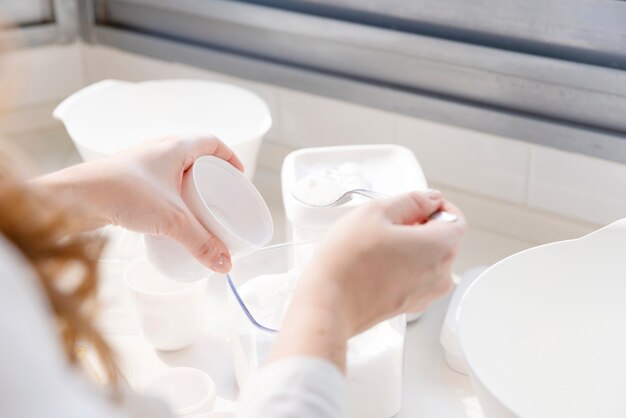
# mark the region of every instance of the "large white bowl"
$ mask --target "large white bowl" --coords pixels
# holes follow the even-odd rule
[[[75,93],[63,101],[54,111],[54,117],[62,121],[84,160],[92,160],[115,153],[143,141],[171,135],[203,135],[212,134],[221,139],[235,151],[246,167],[246,173],[250,178],[254,172],[259,147],[263,137],[271,127],[272,121],[268,106],[261,98],[245,89],[224,83],[201,80],[158,80],[135,83],[116,80],[104,80],[89,86]]]
[[[591,418],[613,418],[626,416],[626,267],[626,218],[579,239],[554,243],[530,249],[507,258],[484,272],[471,286],[461,302],[459,318],[460,343],[469,367],[470,374],[486,418]]]

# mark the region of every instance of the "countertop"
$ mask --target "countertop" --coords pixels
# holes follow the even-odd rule
[[[237,391],[230,352],[228,329],[225,312],[225,282],[214,281],[210,284],[207,296],[207,326],[204,334],[190,347],[172,352],[155,351],[141,336],[123,281],[123,271],[128,261],[142,254],[140,237],[136,234],[111,228],[107,233],[111,237],[109,249],[101,262],[103,303],[104,308],[99,321],[105,335],[118,354],[122,373],[132,387],[137,388],[153,374],[167,367],[180,366],[196,367],[207,371],[215,380],[218,390],[217,410],[227,410],[235,408]],[[447,366],[439,339],[441,326],[450,297],[446,297],[434,303],[419,320],[407,326],[404,367],[403,406],[397,417],[426,418],[481,418],[482,414],[468,377],[454,371]]]

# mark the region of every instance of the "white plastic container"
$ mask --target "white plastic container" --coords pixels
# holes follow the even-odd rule
[[[461,348],[468,365],[471,378],[486,418],[613,418],[626,416],[624,393],[626,384],[626,223],[623,219],[579,239],[553,243],[529,249],[504,259],[481,274],[468,289],[461,301],[458,326]]]
[[[309,148],[294,151],[286,157],[282,167],[282,195],[287,221],[286,230],[292,241],[314,240],[321,239],[332,224],[342,216],[368,200],[363,198],[358,198],[342,206],[323,208],[305,205],[294,196],[303,181],[307,181],[311,173],[321,170],[331,170],[350,163],[350,171],[357,171],[355,176],[338,175],[347,178],[346,184],[339,185],[347,188],[362,187],[370,189],[388,196],[392,196],[412,191],[424,191],[429,187],[420,165],[412,151],[405,147],[388,144],[362,145]],[[417,313],[408,313],[406,317],[409,322],[418,319],[422,312]],[[309,254],[303,254],[302,259],[308,259]],[[323,182],[317,182],[323,186]]]
[[[215,135],[234,150],[246,167],[246,175],[251,179],[255,170],[257,154],[263,137],[273,124],[268,106],[262,99],[248,90],[224,83],[201,80],[157,80],[136,83],[116,80],[104,80],[84,88],[65,99],[54,111],[54,117],[62,121],[84,160],[91,160],[110,155],[144,141],[172,135]]]
[[[270,211],[259,192],[245,176],[229,163],[217,157],[211,156],[204,156],[197,159],[183,177],[181,192],[183,200],[195,217],[226,245],[232,257],[243,255],[268,243],[273,236],[273,225]],[[211,274],[211,270],[199,262],[180,244],[173,240],[160,236],[146,235],[145,240],[147,255],[150,261],[162,272],[174,280],[188,282],[199,280],[207,277]]]
[[[173,281],[159,273],[145,257],[141,257],[128,265],[124,275],[125,282],[130,291],[142,334],[147,341],[156,349],[169,351],[181,349],[193,343],[202,332],[204,327],[208,280],[206,279],[190,284],[181,283]]]
[[[198,413],[205,413],[212,410],[216,399],[216,385],[210,376],[202,370],[189,367],[173,367],[162,371],[154,375],[145,382],[142,388],[142,392],[147,395],[158,397],[167,403],[175,417],[180,418],[189,418],[197,416]]]
[[[309,148],[294,151],[286,157],[282,167],[282,195],[289,229],[293,241],[320,239],[332,224],[343,215],[367,200],[356,200],[343,206],[328,208],[320,208],[308,206],[297,200],[293,195],[294,189],[299,182],[314,170],[337,167],[347,163],[355,163],[371,190],[391,196],[411,191],[428,189],[427,183],[418,161],[410,150],[402,146],[380,144],[382,145],[363,145]]]

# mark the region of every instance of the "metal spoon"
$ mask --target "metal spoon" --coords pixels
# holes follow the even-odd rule
[[[294,194],[292,193],[293,197],[301,203],[308,206],[322,208],[327,208],[340,206],[352,200],[354,195],[358,195],[373,199],[381,199],[388,198],[389,196],[372,190],[364,189],[354,189],[345,192],[335,200],[329,203],[321,205],[311,204],[300,199]],[[458,216],[454,214],[444,211],[436,211],[428,217],[429,219],[444,222],[454,222],[458,220]]]

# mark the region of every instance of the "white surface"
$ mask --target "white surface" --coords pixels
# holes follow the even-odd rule
[[[89,160],[112,154],[147,140],[161,138],[174,135],[183,136],[215,135],[236,151],[242,161],[248,168],[248,175],[253,176],[260,141],[270,128],[272,121],[269,109],[263,100],[247,90],[228,84],[198,80],[174,80],[149,81],[136,83],[114,80],[104,80],[86,87],[67,98],[55,109],[54,116],[62,120],[84,159]]]
[[[538,146],[532,146],[532,163],[530,177],[530,184],[529,205],[534,208],[538,208],[564,214],[580,219],[605,224],[609,223],[626,216],[626,165]]]
[[[208,280],[205,279],[192,284],[184,284],[172,281],[158,272],[145,257],[140,257],[129,264],[124,273],[125,282],[131,294],[142,334],[155,348],[162,350],[178,350],[192,344],[199,336],[205,327],[205,296]]]
[[[116,307],[117,327],[109,326],[106,331],[106,336],[118,353],[122,372],[132,386],[139,388],[142,382],[157,371],[177,366],[197,367],[209,373],[216,383],[218,396],[215,410],[231,410],[236,406],[234,402],[237,394],[229,340],[229,322],[226,318],[226,283],[210,282],[210,291],[206,297],[207,311],[205,331],[195,343],[185,349],[169,352],[157,351],[140,335],[139,330],[126,324],[135,322],[131,313],[123,314],[120,305]],[[472,389],[469,378],[451,370],[446,363],[444,353],[439,341],[440,332],[449,298],[445,298],[434,303],[419,321],[407,326],[403,378],[403,391],[402,408],[397,418],[482,418],[481,411]],[[465,245],[474,251],[461,253],[459,263],[465,265],[485,264],[491,257],[491,248],[497,248],[500,254],[513,252],[517,247],[511,241],[486,232],[474,231],[467,237]],[[123,281],[119,269],[108,269],[109,276],[102,279],[114,284]],[[120,234],[119,229],[109,229],[108,234]],[[113,261],[123,263],[128,262],[118,257]],[[480,248],[483,243],[488,244],[481,252]],[[138,241],[126,238],[130,242]]]
[[[461,189],[483,194],[507,201],[522,204],[526,201],[529,155],[529,144],[470,130],[458,128],[418,119],[396,116],[396,140],[398,144],[406,146],[413,150],[421,163],[428,180],[454,186]]]
[[[626,282],[623,278],[626,267],[626,218],[582,238],[536,247],[510,257],[489,268],[471,286],[464,296],[460,306],[458,326],[461,346],[486,416],[490,418],[542,418],[561,417],[584,418],[588,417],[609,418],[624,416],[626,408],[623,398],[623,389],[626,385],[626,363],[623,356],[626,351],[626,306],[624,302]]]
[[[218,396],[215,410],[229,410],[234,408],[237,391],[232,363],[231,348],[228,338],[229,326],[225,313],[226,286],[224,282],[213,281],[209,284],[210,290],[206,300],[207,312],[205,330],[195,343],[185,349],[170,352],[156,351],[141,335],[132,313],[119,304],[104,309],[99,322],[107,324],[106,336],[118,353],[122,372],[132,386],[139,387],[142,382],[157,371],[176,366],[198,367],[210,374],[216,382]],[[434,303],[419,321],[407,326],[404,363],[402,408],[397,418],[484,418],[468,377],[453,371],[448,367],[439,339],[441,328],[449,299],[445,298]],[[523,243],[484,231],[470,230],[457,263],[457,272],[472,266],[493,263],[497,258],[527,247]],[[123,301],[125,292],[121,270],[126,261],[120,252],[109,262],[123,264],[117,268],[110,268],[103,280],[108,283],[108,300],[117,293],[119,301]],[[131,252],[140,250],[140,240],[127,236],[123,239],[114,238],[122,232],[119,228],[109,228],[107,232],[114,242],[126,242],[125,249]]]
[[[135,323],[131,313],[127,313],[123,322],[122,309],[117,305],[117,327],[109,326],[105,335],[120,355],[121,370],[132,386],[139,387],[142,382],[157,371],[176,366],[187,366],[200,368],[210,374],[216,382],[218,393],[216,410],[229,410],[235,407],[234,401],[237,393],[229,339],[229,322],[226,318],[226,283],[210,282],[210,290],[206,300],[207,306],[206,327],[204,332],[193,345],[181,350],[171,352],[155,351],[136,329],[126,323]],[[407,326],[404,363],[402,408],[397,418],[482,418],[480,407],[471,387],[469,378],[451,370],[446,363],[444,353],[439,341],[440,332],[449,298],[444,298],[431,306],[420,320]],[[484,264],[491,259],[491,248],[498,248],[499,254],[512,253],[517,247],[511,241],[486,232],[473,231],[467,238],[465,245],[474,251],[461,253],[459,264],[470,265]],[[102,279],[118,284],[122,279],[119,269],[108,269],[110,276]],[[120,234],[118,229],[109,229],[108,234]],[[481,251],[480,247],[484,242],[488,245]],[[116,262],[128,262],[118,258]],[[131,243],[137,240],[127,239]]]
[[[216,398],[216,388],[215,384],[209,375],[203,371],[198,369],[187,367],[174,367],[160,372],[149,378],[143,386],[142,392],[147,395],[151,395],[161,399],[167,403],[176,417],[193,417],[200,412],[211,410]]]
[[[217,157],[211,156],[201,156],[183,176],[181,193],[184,202],[199,222],[223,242],[233,257],[244,255],[267,244],[272,239],[273,227],[271,214],[263,198],[250,181],[238,170],[229,163]],[[212,273],[209,269],[194,258],[182,245],[171,239],[161,236],[145,235],[146,252],[150,261],[164,273],[176,280],[185,281],[194,281],[206,277]]]

